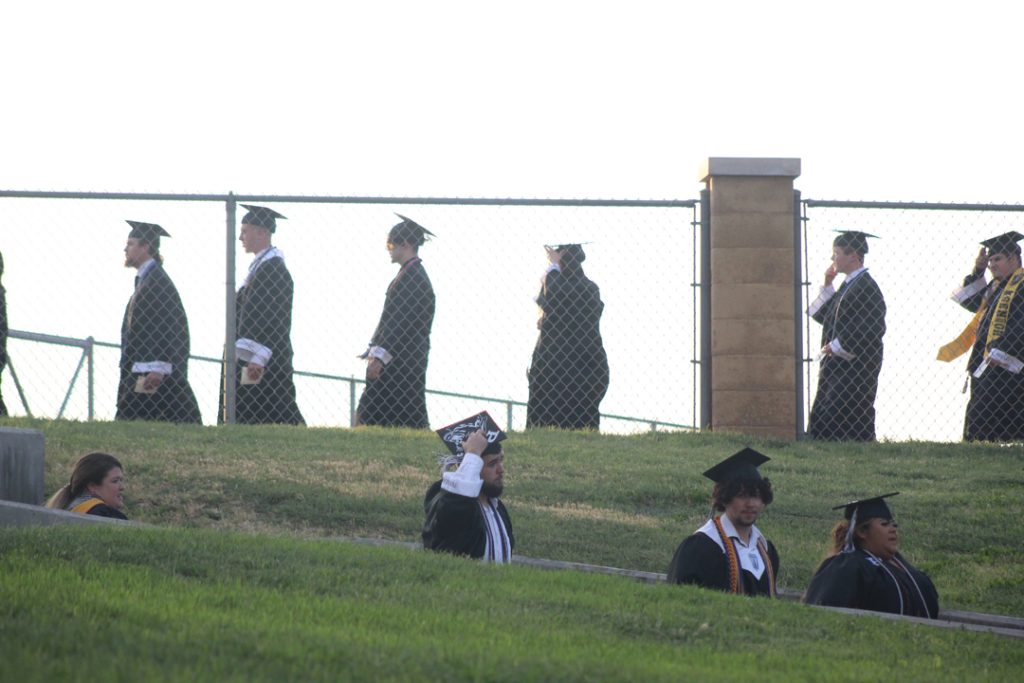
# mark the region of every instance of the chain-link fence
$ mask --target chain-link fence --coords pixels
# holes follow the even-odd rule
[[[863,438],[871,420],[878,439],[957,441],[963,437],[964,419],[971,393],[967,370],[970,350],[948,362],[936,360],[938,350],[958,337],[968,326],[980,301],[968,300],[964,308],[950,297],[975,269],[981,241],[1021,227],[1023,206],[887,203],[806,200],[802,203],[804,224],[805,310],[816,302],[829,266],[836,230],[870,232],[869,249],[864,261],[868,273],[844,286],[842,274],[832,283],[836,293],[805,321],[806,414],[810,416],[809,435],[824,438]],[[987,372],[1000,384],[987,398],[994,410],[980,413],[983,426],[996,429],[1001,407],[1024,401],[1024,386],[1001,367]],[[1015,347],[1024,344],[1024,305],[1017,303],[1009,329]],[[853,357],[847,359],[833,349],[822,354],[822,346],[838,336],[840,350]],[[1024,425],[1018,425],[1018,440],[1024,438]],[[982,337],[989,325],[982,321]],[[974,394],[980,392],[975,379]]]
[[[2,387],[11,414],[106,420],[119,415],[190,421],[193,395],[202,422],[301,422],[317,426],[420,423],[421,411],[435,427],[485,407],[513,430],[527,425],[596,426],[611,432],[690,427],[696,423],[697,299],[695,255],[698,251],[697,201],[490,200],[37,193],[1,192],[6,289],[12,332]],[[158,240],[162,265],[144,266],[133,252],[127,219],[161,225],[171,236]],[[269,253],[240,233],[245,203],[278,211]],[[434,234],[409,260],[388,236],[403,214]],[[545,245],[581,244],[586,259],[563,253],[559,271],[550,271]],[[239,340],[225,355],[225,339]]]

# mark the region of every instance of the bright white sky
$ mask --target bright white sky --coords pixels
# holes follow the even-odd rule
[[[661,2],[647,1],[396,2],[181,0],[174,2],[35,0],[5,3],[0,13],[0,62],[4,67],[3,105],[0,109],[0,189],[361,195],[631,198],[694,198],[698,192],[697,169],[707,156],[785,156],[804,160],[797,186],[809,198],[1019,202],[1024,139],[1019,130],[1020,8],[1011,2]]]

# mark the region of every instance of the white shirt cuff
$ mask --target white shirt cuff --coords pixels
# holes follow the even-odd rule
[[[253,363],[266,367],[272,355],[272,350],[250,339],[243,338],[236,341],[236,350],[237,358],[242,361]]]
[[[462,496],[475,498],[479,495],[484,481],[479,477],[484,463],[480,455],[472,453],[466,453],[458,469],[453,472],[443,473],[441,489]]]
[[[840,358],[848,361],[854,359],[855,355],[843,349],[838,339],[834,339],[829,342],[829,346],[834,354]]]
[[[381,346],[371,346],[368,351],[368,356],[381,360],[386,366],[393,359],[393,355]]]
[[[822,287],[817,297],[809,306],[807,310],[807,314],[812,316],[834,296],[836,291],[831,283],[828,285]]]
[[[973,297],[985,289],[988,283],[984,277],[980,277],[967,285],[959,288],[953,291],[950,298],[958,303],[962,303]]]
[[[156,372],[165,375],[171,375],[173,368],[172,363],[161,361],[151,361],[149,362],[137,362],[132,365],[131,372],[139,374],[147,374],[151,372]]]

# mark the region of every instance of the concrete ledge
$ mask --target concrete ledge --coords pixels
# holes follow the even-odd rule
[[[801,158],[757,158],[735,157],[711,157],[703,161],[700,167],[698,181],[705,182],[712,176],[779,176],[793,178],[799,177],[801,170]]]
[[[133,526],[146,526],[138,522],[103,517],[95,515],[86,515],[34,505],[8,501],[0,501],[0,527],[47,526],[61,524],[115,524]]]
[[[0,499],[30,504],[38,504],[44,501],[44,438],[41,430],[0,427]]]

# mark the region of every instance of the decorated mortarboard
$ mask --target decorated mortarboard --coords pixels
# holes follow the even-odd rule
[[[836,230],[834,231],[840,233],[833,242],[833,246],[845,247],[850,248],[859,253],[865,254],[869,252],[867,238],[879,239],[876,235],[860,231],[854,231]]]
[[[405,243],[412,243],[417,246],[422,245],[425,241],[426,237],[436,237],[436,235],[419,224],[415,221],[401,214],[395,213],[402,221],[393,226],[389,233],[389,240]]]
[[[502,451],[501,443],[508,435],[501,430],[486,410],[477,414],[437,430],[436,432],[450,452],[455,456],[463,453],[462,444],[467,437],[483,428],[488,444],[481,455],[497,454]]]
[[[150,243],[159,244],[159,237],[170,237],[169,233],[159,225],[145,222],[127,220],[125,221],[132,227],[128,237],[145,240]]]
[[[1020,248],[1017,242],[1024,239],[1024,235],[1015,231],[1011,231],[982,241],[981,244],[987,248],[989,254],[997,254],[1001,253],[1006,254],[1015,253],[1020,253]]]
[[[239,204],[248,211],[242,219],[242,224],[247,224],[265,228],[273,234],[276,230],[276,219],[286,219],[286,217],[270,208],[244,204]]]
[[[892,492],[874,497],[851,501],[831,508],[833,510],[844,509],[844,516],[848,521],[852,518],[855,512],[858,520],[862,521],[868,519],[874,518],[891,519],[893,516],[889,508],[884,499],[899,494],[899,492]]]
[[[716,483],[720,483],[735,478],[745,478],[760,479],[761,477],[757,467],[771,459],[769,457],[751,448],[747,447],[722,461],[702,474]]]

